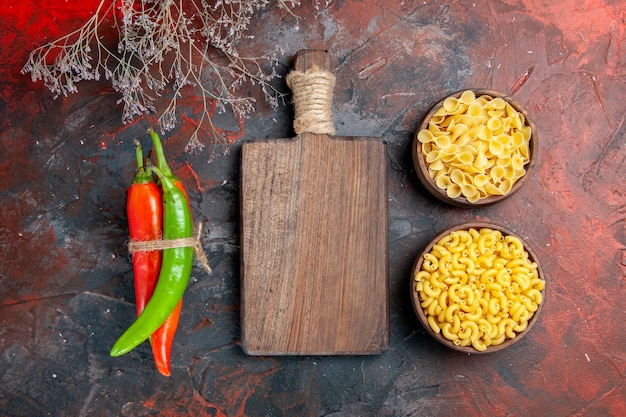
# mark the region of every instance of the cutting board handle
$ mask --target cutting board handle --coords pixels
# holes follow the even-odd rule
[[[292,99],[295,113],[294,128],[296,134],[309,133],[333,135],[335,133],[332,116],[332,107],[333,91],[335,83],[335,77],[332,71],[330,52],[324,50],[299,50],[294,58],[293,69],[287,76],[287,83],[292,92]]]

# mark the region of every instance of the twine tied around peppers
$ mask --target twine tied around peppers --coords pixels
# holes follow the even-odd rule
[[[194,247],[195,257],[205,271],[209,274],[213,271],[212,270],[208,263],[208,259],[201,245],[200,238],[202,230],[202,223],[199,221],[197,228],[197,233],[193,237],[174,239],[164,239],[145,241],[131,241],[128,245],[128,249],[131,254],[135,252],[151,251],[187,247]]]
[[[335,84],[335,76],[331,73],[314,66],[305,72],[297,71],[292,71],[287,75],[286,80],[287,84],[292,91],[292,98],[295,110],[294,127],[296,134],[307,132],[318,134],[328,134],[333,135],[335,131],[332,118],[332,105],[333,91]]]

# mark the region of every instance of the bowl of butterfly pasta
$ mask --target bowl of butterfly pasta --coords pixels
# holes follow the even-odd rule
[[[528,177],[528,173],[535,164],[538,144],[536,128],[524,109],[509,97],[495,90],[462,90],[445,98],[433,106],[424,119],[413,140],[412,153],[413,162],[419,179],[426,189],[438,199],[456,206],[471,207],[490,205],[510,196],[522,186]]]
[[[467,353],[488,353],[503,349],[518,341],[529,332],[538,319],[544,304],[545,282],[543,271],[533,250],[515,233],[503,227],[489,223],[467,223],[444,230],[430,242],[414,263],[411,282],[411,296],[414,309],[422,325],[435,339],[452,349]]]

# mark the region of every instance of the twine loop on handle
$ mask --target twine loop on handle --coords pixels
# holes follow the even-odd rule
[[[188,238],[170,239],[162,239],[146,241],[131,241],[128,245],[128,249],[130,253],[160,250],[187,247],[193,247],[194,249],[196,259],[205,271],[210,274],[212,270],[208,263],[208,259],[201,245],[200,238],[202,230],[202,224],[201,221],[198,225],[196,235]]]
[[[330,72],[320,69],[316,66],[304,72],[293,70],[286,77],[287,84],[292,91],[292,98],[295,110],[294,127],[296,134],[300,134],[306,132],[318,134],[329,134],[331,135],[335,133],[332,116],[332,107],[333,91],[335,84],[335,76]]]

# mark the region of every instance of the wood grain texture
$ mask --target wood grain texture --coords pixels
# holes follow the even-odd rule
[[[293,63],[293,69],[297,71],[304,71],[316,67],[322,70],[333,72],[332,64],[332,60],[329,52],[325,50],[319,50],[311,49],[309,50],[301,50],[296,53]]]
[[[291,139],[273,139],[247,142],[242,147],[241,216],[242,225],[241,294],[242,349],[250,355],[349,354],[373,354],[382,352],[388,346],[388,203],[386,146],[383,142],[370,138],[333,136],[304,133]]]

